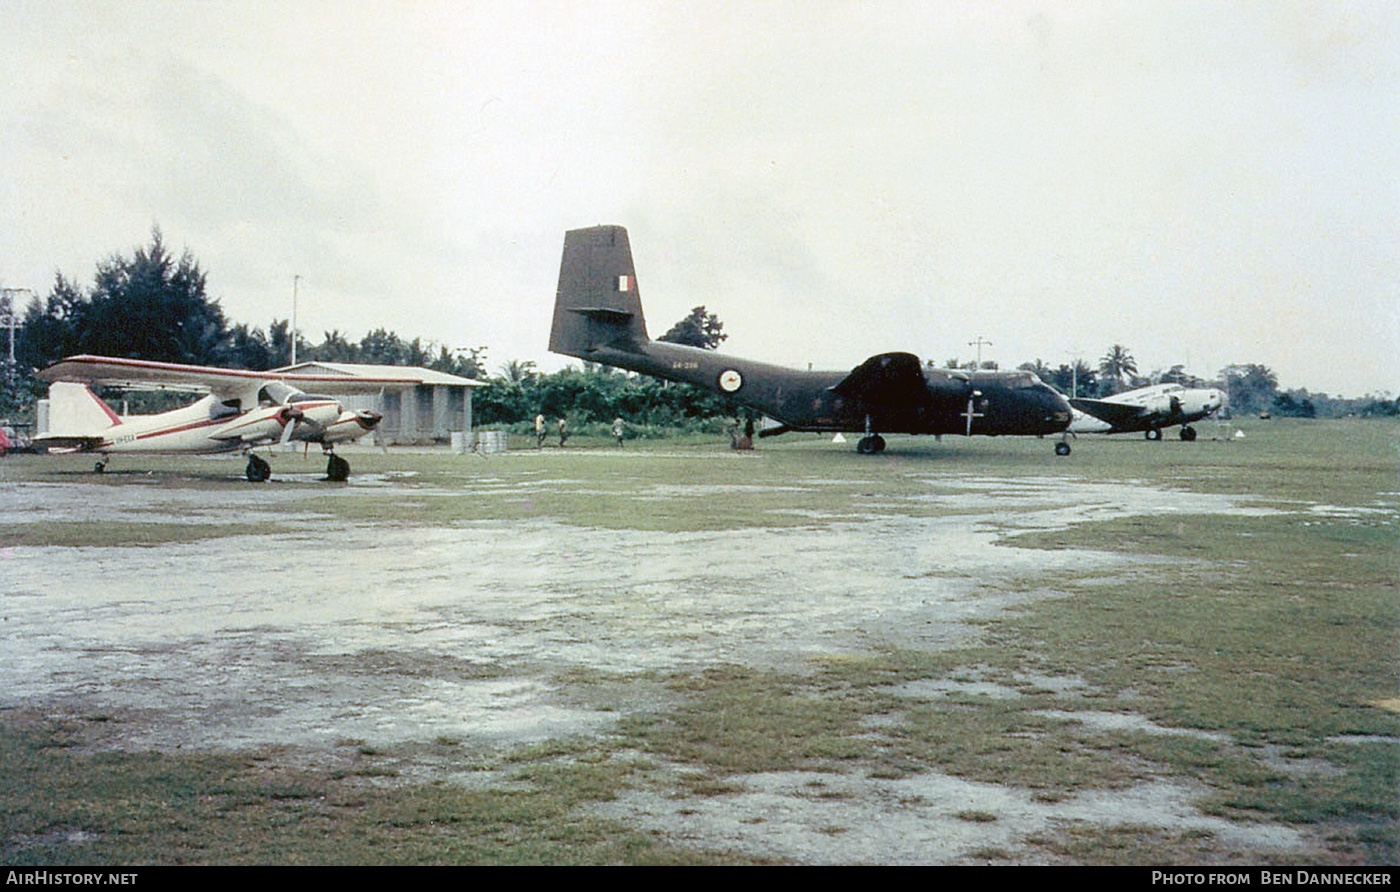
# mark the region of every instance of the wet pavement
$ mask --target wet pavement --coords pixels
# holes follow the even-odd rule
[[[1114,552],[1022,550],[996,542],[1005,528],[1054,529],[1075,520],[1141,514],[1239,512],[1231,499],[1135,486],[1063,480],[938,481],[927,499],[957,499],[960,514],[943,516],[848,515],[803,526],[681,533],[591,529],[548,520],[467,522],[448,527],[353,524],[299,510],[294,486],[221,490],[219,508],[198,488],[8,483],[3,513],[60,522],[97,522],[139,511],[191,524],[277,520],[282,531],[140,547],[0,546],[0,666],[4,666],[0,706],[121,711],[125,745],[134,748],[207,748],[284,744],[317,747],[355,739],[379,745],[443,738],[492,747],[607,729],[620,718],[616,710],[584,706],[556,681],[578,668],[622,675],[689,671],[727,662],[792,671],[813,660],[898,647],[938,648],[974,642],[984,620],[1025,600],[1055,596],[1057,576],[1113,576],[1144,560]],[[792,777],[750,776],[753,797],[687,814],[638,793],[607,808],[688,836],[804,861],[944,861],[957,856],[963,832],[932,849],[915,846],[936,828],[929,823],[900,850],[899,835],[834,840],[817,826],[841,819],[876,827],[885,819],[918,821],[917,811],[899,805],[891,782],[865,782],[869,795],[832,804],[821,820],[807,815],[811,797],[783,794]],[[744,818],[760,808],[793,810],[788,831],[812,842],[786,844],[777,819],[767,820],[768,848],[743,839]],[[939,784],[972,802],[976,787],[931,774],[902,786],[933,785],[919,801],[937,801]],[[1011,796],[1017,809],[1050,821],[1051,810],[1004,790],[982,794],[987,803]],[[413,493],[412,480],[384,476],[360,479],[356,485]],[[1156,806],[1186,796],[1177,788],[1143,792]],[[696,496],[659,486],[639,497]]]

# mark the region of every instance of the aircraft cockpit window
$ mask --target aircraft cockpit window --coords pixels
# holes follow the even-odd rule
[[[258,396],[259,405],[263,407],[275,405],[285,405],[295,400],[302,392],[284,383],[275,381],[270,382],[260,389]]]
[[[296,391],[290,396],[288,401],[293,403],[297,402],[312,401],[324,401],[332,399],[328,396],[308,393],[300,391]]]

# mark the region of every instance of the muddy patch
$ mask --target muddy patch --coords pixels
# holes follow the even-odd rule
[[[679,799],[638,791],[596,808],[599,814],[633,821],[673,839],[809,864],[923,865],[985,862],[1052,863],[1054,859],[1026,841],[1042,834],[1062,832],[1077,825],[1112,828],[1149,828],[1208,835],[1226,846],[1258,851],[1288,851],[1302,843],[1302,833],[1279,825],[1242,825],[1196,813],[1193,804],[1205,791],[1186,784],[1160,781],[1121,791],[1088,793],[1052,803],[1041,801],[1033,792],[961,779],[935,772],[897,780],[808,772],[774,772],[727,779],[734,792],[703,798]]]

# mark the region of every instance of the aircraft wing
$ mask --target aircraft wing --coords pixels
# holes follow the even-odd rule
[[[1130,428],[1145,421],[1152,413],[1151,409],[1145,407],[1092,399],[1075,398],[1069,401],[1073,407],[1110,425],[1115,428]]]
[[[329,395],[373,392],[384,386],[416,384],[421,380],[407,368],[403,374],[369,377],[354,375],[314,375],[207,367],[113,357],[79,355],[62,359],[40,371],[37,377],[50,381],[72,381],[87,384],[149,389],[185,390],[234,396],[261,382],[281,381],[306,392]]]
[[[922,406],[928,399],[926,379],[919,358],[910,353],[885,353],[869,358],[829,390],[844,398],[857,400],[868,405],[878,405],[890,410]]]

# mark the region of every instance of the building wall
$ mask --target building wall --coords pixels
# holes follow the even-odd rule
[[[366,409],[380,413],[383,417],[374,436],[374,442],[382,444],[413,444],[448,443],[453,432],[469,432],[472,428],[472,387],[481,385],[455,384],[451,380],[467,380],[418,369],[426,373],[430,380],[448,378],[448,382],[421,384],[407,383],[385,386],[376,392],[340,397],[341,404],[352,410]],[[353,375],[352,369],[363,368],[371,377],[381,372],[380,367],[330,363],[326,365],[308,363],[298,367],[296,371],[326,374]]]
[[[444,443],[449,442],[451,433],[471,430],[471,387],[450,385],[409,385],[398,389],[386,389],[377,394],[341,397],[341,402],[348,409],[369,409],[380,413],[383,417],[374,440],[384,445]]]

